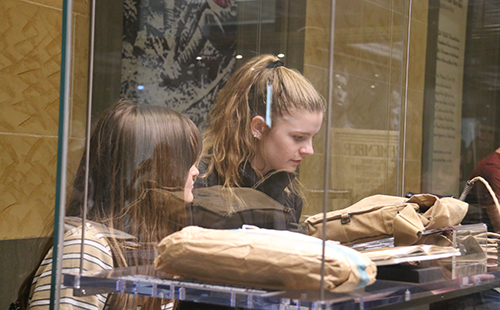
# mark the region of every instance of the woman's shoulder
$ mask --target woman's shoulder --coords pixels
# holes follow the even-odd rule
[[[82,239],[84,246],[84,253],[98,259],[94,262],[99,266],[90,265],[85,267],[91,269],[111,269],[113,264],[112,259],[112,253],[108,238],[110,237],[108,232],[101,229],[99,225],[97,225],[92,222],[85,222],[85,229],[82,229],[83,225],[79,225],[73,226],[66,224],[64,238],[64,253],[80,253],[81,251]],[[84,263],[86,258],[84,255]]]
[[[96,241],[105,245],[109,246],[106,237],[106,233],[99,229],[99,225],[89,221],[84,224],[80,218],[65,218],[65,226],[64,241],[81,239],[84,238],[88,240]],[[85,229],[82,229],[83,225],[85,225]]]
[[[62,265],[62,269],[64,273],[78,273],[81,267],[85,271],[101,271],[113,268],[113,262],[111,249],[104,232],[102,232],[90,222],[83,225],[81,219],[75,218],[66,218],[64,230]],[[30,309],[46,310],[48,297],[46,288],[50,288],[52,268],[52,264],[53,248],[48,252],[38,268],[32,283],[30,297]],[[96,295],[80,297],[73,296],[73,290],[69,287],[64,287],[61,291],[62,305],[62,309],[76,309],[81,302],[91,305],[97,305],[96,309],[102,309],[106,299],[105,295]],[[82,240],[84,240],[84,250],[83,259],[81,259]]]

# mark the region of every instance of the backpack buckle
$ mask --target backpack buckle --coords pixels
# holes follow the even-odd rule
[[[351,219],[350,218],[350,214],[348,213],[343,213],[340,218],[341,220],[341,224],[346,224],[350,223]]]

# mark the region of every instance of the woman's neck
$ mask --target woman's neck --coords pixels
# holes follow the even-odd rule
[[[261,155],[257,155],[249,161],[251,166],[255,171],[258,177],[261,178],[265,175],[271,170],[268,166],[266,161]]]

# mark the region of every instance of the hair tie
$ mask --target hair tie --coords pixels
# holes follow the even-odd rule
[[[271,128],[272,124],[271,112],[272,98],[272,92],[273,92],[272,88],[272,84],[270,82],[267,84],[266,95],[266,114],[265,121],[268,127]],[[284,63],[280,60],[275,60],[277,61],[273,61],[269,62],[266,68],[270,68],[273,69],[282,66],[284,66]]]
[[[284,64],[281,60],[277,60],[275,61],[269,62],[267,66],[265,67],[268,68],[276,68],[282,66],[284,66]]]

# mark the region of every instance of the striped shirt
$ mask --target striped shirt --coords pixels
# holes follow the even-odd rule
[[[99,231],[90,223],[86,223],[84,256],[83,261],[83,271],[101,271],[113,268],[113,263],[112,256],[109,244],[103,234]],[[36,310],[44,310],[49,309],[50,299],[50,292],[52,268],[52,260],[53,248],[47,254],[38,269],[32,283],[29,304],[29,309]],[[80,266],[82,230],[81,227],[74,227],[65,232],[64,237],[62,268],[62,273],[78,273]],[[73,296],[73,289],[68,287],[63,286],[61,290],[60,301],[60,310],[84,309],[89,310],[102,310],[105,304],[107,298],[107,294],[100,294],[81,297]]]

